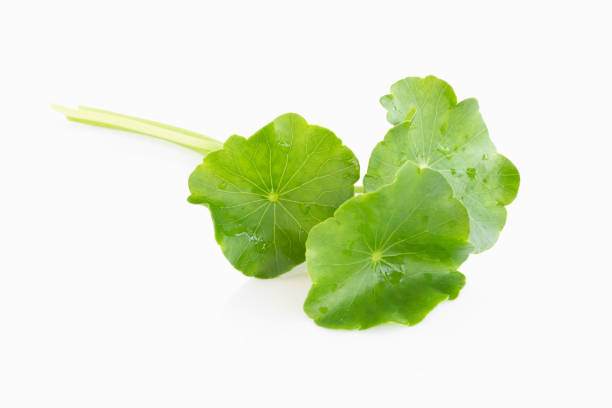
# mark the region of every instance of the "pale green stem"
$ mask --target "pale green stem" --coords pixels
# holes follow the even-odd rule
[[[354,190],[355,194],[358,194],[366,192],[364,191],[364,187],[362,186],[354,186]]]
[[[177,144],[205,155],[213,151],[219,150],[223,147],[223,143],[195,132],[156,122],[103,110],[81,106],[76,110],[57,105],[52,105],[53,109],[65,115],[67,119],[92,125],[117,129],[138,133],[162,139]]]

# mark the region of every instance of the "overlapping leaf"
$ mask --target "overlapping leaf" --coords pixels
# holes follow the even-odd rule
[[[421,167],[428,167],[439,171],[451,185],[457,198],[467,207],[470,218],[470,241],[474,244],[475,252],[484,251],[493,245],[505,223],[506,215],[505,206],[514,200],[519,186],[519,172],[509,160],[497,152],[489,137],[487,128],[479,112],[478,104],[475,99],[467,99],[459,103],[451,87],[445,82],[432,76],[424,78],[407,78],[399,81],[391,87],[391,94],[381,97],[381,103],[388,110],[387,119],[395,125],[373,151],[364,181],[365,191],[372,191],[392,182],[397,171],[407,160]]]
[[[359,164],[353,153],[328,129],[308,124],[298,114],[287,114],[279,117],[247,139],[239,136],[232,136],[225,142],[223,149],[208,154],[190,177],[189,186],[191,193],[189,200],[194,203],[208,205],[214,221],[216,238],[225,255],[234,266],[246,275],[262,278],[270,278],[288,271],[305,260],[305,243],[309,232],[313,226],[333,215],[337,207],[354,194],[354,184],[359,177]]]
[[[467,241],[469,234],[469,219],[465,207],[453,197],[453,192],[448,182],[436,170],[422,169],[408,162],[400,169],[394,182],[374,192],[355,197],[345,203],[336,211],[335,216],[312,228],[307,244],[307,268],[313,283],[304,306],[305,311],[319,325],[330,328],[363,329],[389,321],[411,325],[419,322],[442,300],[455,298],[464,284],[464,276],[455,269],[465,260],[472,248]]]

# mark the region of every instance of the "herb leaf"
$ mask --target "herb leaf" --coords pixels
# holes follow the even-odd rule
[[[520,181],[518,170],[508,159],[498,153],[489,137],[487,128],[479,112],[478,102],[474,99],[467,99],[459,103],[451,87],[445,82],[433,76],[424,78],[410,77],[396,82],[391,88],[391,94],[381,97],[381,104],[388,110],[387,119],[395,125],[373,151],[364,181],[365,192],[372,191],[392,182],[396,172],[405,162],[410,161],[421,167],[428,167],[439,171],[451,185],[457,198],[465,205],[470,216],[470,242],[474,244],[474,252],[482,252],[493,245],[505,223],[506,213],[504,206],[510,204],[516,196]]]
[[[336,208],[354,194],[353,184],[359,179],[359,164],[353,153],[328,129],[309,124],[299,115],[290,113],[280,116],[247,139],[239,136],[232,136],[225,142],[223,149],[210,153],[189,177],[190,202],[208,205],[214,221],[216,238],[225,255],[234,266],[246,275],[262,278],[271,278],[288,271],[305,260],[305,243],[309,232],[313,226],[333,215]]]
[[[305,244],[308,233],[314,225],[333,215],[336,208],[354,194],[353,184],[359,179],[359,163],[353,153],[328,129],[309,124],[297,114],[282,115],[247,139],[233,135],[224,144],[201,134],[180,128],[148,120],[83,106],[76,110],[53,104],[54,109],[64,114],[71,120],[94,125],[139,133],[167,140],[205,155],[203,163],[196,168],[189,178],[190,202],[209,206],[213,218],[216,238],[226,256],[235,267],[246,275],[262,278],[272,278],[290,270],[305,260]]]
[[[400,170],[394,182],[374,192],[355,197],[345,203],[336,211],[335,215],[312,229],[307,244],[307,268],[313,283],[304,306],[305,311],[319,325],[330,328],[363,329],[387,322],[395,322],[411,325],[418,323],[442,300],[456,298],[466,279],[456,269],[467,257],[473,247],[467,242],[469,234],[469,219],[465,207],[454,197],[450,185],[440,173],[430,169],[421,169],[408,161]]]

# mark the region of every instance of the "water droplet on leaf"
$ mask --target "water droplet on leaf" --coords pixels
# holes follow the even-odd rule
[[[447,155],[450,153],[450,149],[448,147],[444,146],[439,143],[437,146],[437,151],[445,155]]]
[[[299,208],[301,212],[305,215],[309,214],[311,209],[311,206],[307,204],[300,204],[298,208]]]
[[[402,273],[401,273],[397,271],[393,271],[389,276],[389,281],[393,284],[399,284],[402,277],[403,276]]]

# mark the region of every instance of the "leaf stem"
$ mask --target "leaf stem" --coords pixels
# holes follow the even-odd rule
[[[83,106],[79,106],[78,110],[71,109],[58,105],[52,105],[53,109],[65,115],[67,119],[96,126],[105,127],[138,133],[162,139],[182,146],[205,155],[211,152],[222,148],[223,143],[195,132],[157,122],[103,110]]]
[[[354,189],[355,194],[361,194],[365,192],[364,187],[365,186],[360,186],[356,185],[355,184]]]

